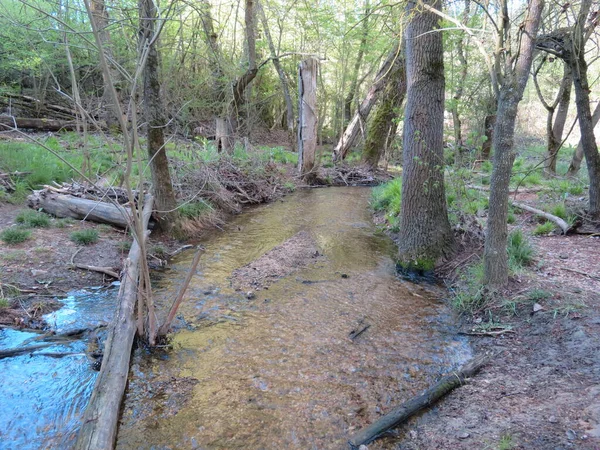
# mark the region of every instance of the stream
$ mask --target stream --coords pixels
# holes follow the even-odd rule
[[[350,434],[398,404],[425,389],[438,378],[472,357],[467,340],[456,334],[450,309],[438,299],[444,291],[433,286],[413,284],[397,277],[393,258],[397,250],[393,242],[374,227],[368,206],[370,188],[339,188],[300,190],[281,201],[256,207],[232,219],[223,230],[212,233],[201,241],[206,250],[180,310],[170,349],[135,350],[117,441],[117,449],[342,449]],[[0,388],[0,448],[69,448],[79,416],[88,399],[96,376],[82,352],[86,343],[74,341],[69,350],[75,355],[59,359],[28,355],[0,360],[3,382]],[[230,274],[301,231],[310,233],[324,257],[250,296],[231,288]],[[50,319],[58,328],[106,321],[117,291],[113,289],[78,293],[65,301],[66,305]],[[156,280],[155,301],[169,306],[189,268],[194,252],[181,254]],[[8,330],[0,330],[0,348],[13,347],[30,336]],[[350,333],[368,325],[362,334],[351,340]],[[369,448],[389,448],[385,440]]]

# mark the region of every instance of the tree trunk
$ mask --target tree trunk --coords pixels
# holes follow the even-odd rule
[[[579,172],[584,155],[583,150],[583,145],[581,139],[579,143],[573,154],[572,160],[568,169],[566,176],[571,177],[575,177],[578,172]],[[600,119],[600,103],[599,101],[594,110],[592,117],[592,127],[595,128],[597,124]]]
[[[349,150],[354,144],[362,129],[369,115],[372,108],[376,103],[379,93],[383,88],[385,84],[385,80],[391,70],[392,65],[402,63],[399,58],[400,48],[400,43],[397,43],[388,56],[375,76],[375,80],[352,119],[346,128],[334,149],[332,157],[334,161],[341,161],[345,158]]]
[[[168,159],[166,153],[164,138],[164,129],[166,122],[163,113],[164,108],[162,102],[160,92],[159,67],[159,58],[156,46],[157,36],[155,24],[157,17],[157,11],[153,0],[139,0],[140,28],[140,56],[147,52],[147,56],[143,70],[143,90],[144,114],[147,130],[147,149],[152,179],[152,191],[155,198],[155,203],[159,227],[168,231],[176,224],[177,218],[176,209],[177,205],[171,179]]]
[[[485,160],[489,160],[491,154],[492,144],[496,122],[496,112],[493,114],[489,114],[485,116],[484,123],[484,131],[486,139],[483,143],[481,151],[482,153],[481,158]]]
[[[439,258],[448,254],[453,248],[453,235],[448,218],[445,194],[443,168],[444,91],[445,87],[442,33],[433,31],[438,28],[439,17],[432,12],[420,10],[413,1],[407,7],[411,20],[405,31],[406,57],[407,98],[405,113],[403,147],[403,174],[399,245],[400,263],[405,269],[432,270]],[[426,0],[425,3],[437,9],[442,3],[438,0]]]
[[[316,92],[318,65],[318,60],[315,58],[309,58],[300,63],[299,70],[299,117],[298,136],[299,170],[300,174],[306,183],[310,184],[315,181],[316,176],[315,157],[317,141],[317,128],[318,122],[317,113],[317,99]]]
[[[289,85],[285,73],[277,56],[277,51],[274,45],[270,32],[267,19],[261,4],[257,3],[256,7],[260,16],[263,28],[269,47],[273,64],[277,72],[279,77],[286,106],[286,117],[287,129],[291,132],[293,132],[295,123],[293,104],[289,89]]]
[[[367,42],[369,28],[368,27],[370,8],[369,0],[365,0],[365,16],[362,21],[362,34],[356,59],[348,92],[344,102],[344,125],[345,127],[352,117],[352,104],[358,88],[358,83],[359,73],[363,58]]]
[[[394,122],[398,119],[399,114],[399,110],[406,95],[406,71],[404,61],[404,51],[399,57],[402,61],[397,64],[387,80],[380,102],[369,124],[363,152],[363,160],[367,166],[372,169],[376,169],[380,159],[386,148],[389,143],[394,137],[389,135],[392,127],[395,135],[396,125]]]
[[[564,64],[564,70],[563,77],[559,91],[559,99],[558,108],[554,122],[548,130],[548,159],[546,165],[546,171],[555,175],[558,155],[563,138],[563,133],[567,118],[571,95],[571,89],[573,82],[572,71],[568,64]]]
[[[51,119],[26,118],[0,117],[0,130],[4,130],[16,128],[29,129],[33,129],[43,131],[77,130],[77,121],[75,120],[68,121]]]
[[[513,151],[514,143],[514,130],[518,107],[526,85],[532,63],[536,37],[544,4],[543,0],[531,0],[520,36],[520,43],[514,68],[504,74],[504,81],[499,93],[497,115],[493,139],[494,154],[489,203],[489,210],[486,233],[484,255],[484,275],[483,284],[491,291],[503,287],[508,281],[507,228],[509,184],[515,155]],[[504,15],[507,10],[506,2],[504,2]],[[504,16],[503,22],[508,23],[508,17]],[[499,47],[504,43],[499,42]]]

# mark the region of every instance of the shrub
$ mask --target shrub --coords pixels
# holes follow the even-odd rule
[[[515,230],[509,234],[508,239],[507,249],[509,261],[509,267],[513,270],[517,270],[527,266],[533,262],[534,252],[533,248],[523,233],[519,230]]]
[[[534,229],[533,234],[536,235],[544,235],[548,234],[554,230],[555,228],[554,224],[551,222],[547,221],[542,224],[539,225]]]
[[[49,227],[50,223],[49,216],[43,213],[32,210],[23,210],[18,214],[16,218],[16,222],[23,225],[27,227]]]
[[[79,245],[88,245],[96,243],[98,240],[98,232],[93,229],[86,229],[84,230],[75,231],[70,235],[70,239],[74,242]]]
[[[21,243],[29,239],[31,232],[27,230],[20,228],[8,228],[0,233],[0,238],[7,244],[11,245]]]

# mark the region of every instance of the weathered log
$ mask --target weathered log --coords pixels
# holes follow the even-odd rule
[[[527,205],[515,202],[512,202],[512,205],[520,209],[531,212],[544,218],[554,223],[561,228],[563,234],[567,234],[567,233],[571,227],[561,218],[538,209],[531,207]]]
[[[83,219],[117,226],[121,228],[125,228],[129,225],[128,218],[130,215],[130,209],[121,206],[117,206],[113,204],[79,198],[61,194],[47,190],[35,191],[28,198],[28,206],[36,210],[42,210],[57,217],[67,217],[77,219]]]
[[[121,402],[123,397],[127,381],[132,346],[136,331],[135,308],[137,297],[141,249],[138,241],[134,240],[126,262],[117,301],[117,309],[106,340],[101,368],[89,402],[83,415],[82,425],[79,431],[75,449],[87,449],[106,450],[114,448]],[[153,198],[149,194],[146,198],[143,213],[143,221],[144,235],[139,239],[145,239],[147,226],[152,210]]]
[[[486,354],[473,359],[466,364],[459,370],[443,377],[436,384],[425,391],[421,394],[398,406],[375,422],[367,427],[360,430],[351,437],[349,441],[349,445],[351,449],[355,449],[362,445],[366,445],[379,437],[384,433],[405,421],[421,410],[430,406],[442,397],[456,388],[464,384],[466,379],[474,375],[492,358]]]
[[[69,131],[76,130],[77,126],[77,121],[70,121],[41,118],[27,118],[2,116],[0,119],[0,125],[4,125],[0,128],[32,129],[46,131],[56,131],[67,130]]]
[[[45,344],[41,344],[25,347],[15,348],[4,350],[0,350],[0,359],[8,357],[16,356],[21,354],[34,352],[34,351],[56,345],[55,343],[49,343]]]

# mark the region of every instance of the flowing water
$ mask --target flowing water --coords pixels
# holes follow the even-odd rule
[[[469,346],[453,332],[449,310],[437,298],[439,292],[398,279],[393,260],[395,245],[375,229],[368,207],[369,189],[357,188],[301,190],[282,201],[259,207],[236,218],[224,230],[207,238],[198,276],[193,278],[170,351],[135,354],[117,445],[119,449],[232,449],[343,448],[351,432],[378,418],[380,414],[427,387],[439,374],[448,372],[470,357]],[[231,271],[252,261],[302,230],[311,234],[325,257],[274,284],[251,299],[231,288]],[[174,296],[192,258],[192,253],[180,257],[159,285],[156,296],[168,303]],[[353,341],[350,332],[371,326]]]
[[[441,374],[450,371],[471,356],[467,342],[456,336],[449,311],[438,299],[437,289],[415,285],[397,278],[393,260],[395,245],[385,236],[377,232],[368,209],[369,189],[357,188],[301,190],[282,201],[258,207],[235,218],[223,231],[216,232],[202,241],[206,249],[182,307],[170,350],[135,353],[117,443],[118,449],[309,449],[343,448],[350,433],[372,421],[397,404],[424,389]],[[0,449],[69,449],[96,376],[84,352],[87,342],[73,341],[46,348],[37,353],[0,360]],[[231,288],[230,274],[301,231],[308,231],[325,256],[272,285],[251,299]],[[56,331],[92,326],[111,320],[117,289],[80,291],[63,300],[66,306],[46,318]],[[159,279],[155,299],[169,305],[187,272],[193,253],[181,255]],[[16,347],[37,335],[0,329],[0,349]],[[370,327],[352,341],[350,332]],[[52,357],[52,353],[69,353],[61,358]]]

